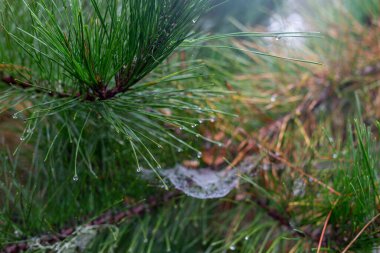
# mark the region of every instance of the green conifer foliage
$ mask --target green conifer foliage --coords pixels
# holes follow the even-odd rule
[[[0,0],[0,252],[120,252],[153,253],[300,252],[373,252],[380,247],[380,175],[379,171],[380,101],[380,2],[373,0],[328,1],[294,0],[292,17],[304,24],[304,31],[286,31],[266,32],[264,27],[253,28],[237,22],[230,26],[240,30],[225,34],[212,34],[200,31],[202,17],[217,4],[228,11],[235,1],[188,0]],[[252,0],[250,4],[260,9],[273,1]],[[254,19],[247,9],[238,17]],[[217,30],[224,31],[226,19]],[[289,3],[284,0],[281,9]]]

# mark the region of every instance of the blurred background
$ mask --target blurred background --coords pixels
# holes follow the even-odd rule
[[[271,17],[281,5],[284,0],[237,0],[233,1],[215,0],[215,6],[212,11],[205,16],[200,23],[201,28],[203,31],[222,32],[229,32],[236,31],[237,27],[233,23],[238,23],[248,27],[264,25],[265,26],[269,25]]]
[[[124,144],[103,140],[96,134],[89,132],[81,142],[94,150],[83,154],[99,177],[95,178],[87,169],[79,170],[79,183],[73,182],[68,159],[59,156],[50,158],[45,163],[33,158],[33,168],[28,167],[27,155],[22,155],[17,163],[8,151],[1,158],[0,178],[6,179],[0,186],[0,229],[0,243],[19,242],[31,238],[35,248],[42,252],[54,249],[70,252],[172,252],[179,253],[274,252],[376,252],[380,244],[379,196],[380,138],[380,0],[215,0],[216,7],[195,23],[195,27],[202,37],[215,34],[241,33],[212,40],[202,40],[192,48],[181,47],[161,66],[154,71],[153,77],[179,73],[187,68],[202,65],[202,73],[192,76],[182,75],[169,81],[173,88],[198,87],[203,84],[212,91],[228,91],[223,97],[209,98],[196,105],[217,108],[232,115],[218,114],[211,120],[200,119],[196,122],[200,135],[224,144],[219,146],[208,143],[201,138],[178,132],[180,139],[200,150],[198,154],[186,147],[176,150],[170,147],[151,146],[152,153],[160,160],[162,167],[170,169],[179,164],[192,169],[182,175],[188,181],[194,171],[205,168],[218,172],[231,169],[239,164],[253,169],[240,179],[239,183],[229,188],[229,194],[219,199],[206,199],[203,191],[200,199],[187,196],[185,191],[165,191],[158,180],[147,183],[144,177],[136,176],[136,170],[130,162],[134,158]],[[7,114],[0,117],[0,150],[6,145],[16,148],[20,135],[21,123]],[[60,130],[52,125],[46,128],[50,137],[32,147],[27,146],[26,153],[33,148],[44,154],[52,138]],[[50,236],[42,244],[35,235],[61,234],[71,231],[62,241]],[[271,34],[266,37],[256,36],[255,32],[313,32],[306,34]],[[94,221],[95,226],[86,226],[88,220]],[[87,160],[77,165],[87,168]],[[63,152],[53,147],[51,153]],[[47,240],[55,241],[54,248]],[[244,37],[241,32],[250,34]]]

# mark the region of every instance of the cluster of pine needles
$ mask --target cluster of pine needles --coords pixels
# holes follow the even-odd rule
[[[239,32],[221,35],[193,34],[199,19],[213,5],[207,0],[115,0],[23,1],[0,1],[0,252],[211,252],[371,252],[380,246],[380,182],[379,178],[380,94],[380,4],[377,0],[325,1],[309,1],[294,11],[303,17],[308,30],[321,32],[266,32],[262,27],[248,27],[232,20]],[[173,188],[160,171],[180,164],[192,170],[210,169],[216,171],[231,170],[248,160],[254,169],[239,175],[239,183],[229,195],[220,199],[194,199]],[[145,180],[147,171],[154,171],[155,179]]]

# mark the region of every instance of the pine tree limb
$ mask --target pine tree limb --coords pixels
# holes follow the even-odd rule
[[[145,202],[134,206],[128,210],[114,213],[110,211],[108,211],[86,224],[84,226],[93,226],[108,225],[117,224],[126,219],[135,217],[143,215],[151,210],[163,205],[168,202],[172,200],[179,195],[178,191],[174,191],[167,193],[162,197],[151,197]],[[40,244],[45,245],[52,245],[59,242],[63,241],[71,236],[76,231],[76,227],[71,227],[63,229],[57,234],[49,234],[43,235],[38,238]],[[3,253],[17,253],[26,251],[32,248],[31,247],[27,240],[22,242],[8,245],[2,250],[0,252]]]

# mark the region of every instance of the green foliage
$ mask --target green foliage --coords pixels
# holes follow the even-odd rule
[[[374,217],[379,213],[378,203],[379,203],[380,192],[378,188],[379,176],[379,171],[377,167],[380,162],[377,152],[378,146],[376,141],[373,137],[369,128],[355,121],[355,134],[350,133],[350,147],[345,158],[346,163],[338,165],[336,176],[334,176],[334,188],[338,190],[343,196],[338,198],[332,208],[331,223],[338,227],[347,238],[353,238],[358,231],[362,228]],[[375,223],[370,226],[365,233],[357,240],[352,249],[363,250],[367,249],[371,250],[374,244],[380,242],[380,238],[374,238],[378,229]]]
[[[20,140],[28,141],[32,138],[35,128],[45,127],[47,118],[52,125],[60,126],[51,133],[53,142],[48,144],[50,148],[60,139],[75,143],[74,164],[76,178],[78,155],[87,160],[90,155],[81,144],[83,134],[90,135],[91,132],[104,132],[111,128],[117,134],[100,135],[107,139],[130,143],[129,153],[133,153],[139,168],[141,158],[150,168],[161,167],[150,149],[153,144],[155,148],[168,145],[178,150],[189,148],[199,153],[197,149],[176,137],[176,131],[181,130],[190,134],[198,135],[194,129],[199,120],[205,121],[214,120],[218,111],[204,105],[205,98],[220,97],[222,93],[212,90],[188,87],[179,87],[178,83],[193,78],[203,82],[202,64],[198,62],[189,62],[189,68],[183,69],[181,65],[169,63],[155,74],[145,77],[160,64],[186,39],[199,16],[207,9],[208,1],[126,1],[91,1],[87,2],[75,1],[64,2],[44,1],[14,5],[8,2],[4,3],[2,14],[5,29],[9,32],[7,36],[13,37],[20,47],[13,46],[21,55],[20,46],[29,56],[30,61],[26,67],[17,67],[17,61],[4,65],[8,72],[17,75],[16,86],[26,87],[25,92],[11,87],[0,100],[3,111],[26,101],[32,105],[14,113],[14,118],[23,118],[28,123]],[[18,20],[6,19],[16,12],[31,17]],[[33,26],[26,26],[28,21]],[[174,83],[170,88],[167,83]],[[60,148],[67,146],[61,144]]]
[[[337,3],[309,1],[301,8],[311,30],[320,31],[324,34],[299,32],[258,33],[241,26],[244,32],[210,35],[193,35],[193,29],[202,26],[200,17],[208,10],[209,4],[207,0],[112,0],[30,1],[0,1],[0,250],[10,244],[27,243],[31,252],[213,252],[340,252],[346,249],[352,252],[370,252],[379,245],[379,140],[380,125],[376,124],[379,98],[378,63],[378,2],[353,0]],[[180,164],[200,170],[204,167],[220,172],[225,168],[230,169],[246,158],[251,158],[252,172],[241,176],[236,189],[223,199],[199,200],[188,197],[174,190],[168,182],[159,171]],[[156,178],[145,179],[152,173],[144,168],[156,171]],[[42,243],[48,234],[54,243]],[[357,114],[360,120],[350,123]],[[63,237],[63,231],[74,231]],[[319,63],[322,58],[324,66],[309,63]]]
[[[100,99],[107,99],[114,95],[111,91],[115,93],[127,91],[156,67],[173,52],[189,34],[194,22],[207,7],[207,1],[174,1],[170,0],[158,3],[157,1],[138,1],[128,0],[107,2],[103,1],[97,1],[83,2],[75,0],[69,2],[41,1],[25,5],[31,18],[32,27],[18,27],[22,34],[30,38],[23,39],[25,36],[12,34],[15,39],[31,56],[42,73],[49,74],[49,80],[58,80],[65,76],[71,79],[69,83],[62,83],[63,92],[70,91],[72,95],[78,92],[83,95],[94,96]],[[62,69],[61,71],[44,62],[45,58]],[[48,83],[46,89],[55,90],[54,83]],[[120,90],[113,90],[116,86]]]

